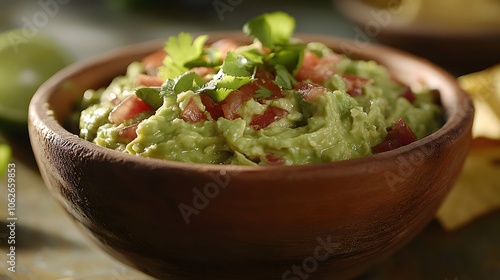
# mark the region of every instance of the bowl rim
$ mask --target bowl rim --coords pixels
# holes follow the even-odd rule
[[[163,47],[165,40],[152,40],[120,47],[89,58],[78,61],[59,71],[40,86],[31,100],[29,107],[29,132],[32,143],[32,130],[44,130],[53,136],[70,143],[72,147],[80,147],[88,151],[97,153],[107,160],[125,162],[137,165],[159,168],[181,169],[193,172],[218,172],[223,175],[227,172],[246,172],[271,173],[278,177],[282,174],[292,175],[296,172],[314,172],[324,170],[342,170],[343,174],[355,167],[379,161],[386,161],[398,155],[406,154],[430,145],[439,145],[440,141],[449,141],[447,134],[453,131],[461,131],[460,135],[466,133],[461,124],[469,122],[471,126],[474,113],[474,107],[471,99],[459,86],[455,78],[445,70],[425,59],[403,51],[376,43],[370,43],[361,47],[353,40],[323,34],[305,33],[295,33],[293,37],[305,40],[320,40],[328,45],[333,43],[344,44],[356,55],[361,56],[376,57],[378,52],[385,52],[396,57],[417,63],[429,69],[433,69],[453,90],[456,100],[454,105],[465,110],[455,110],[437,131],[421,139],[402,147],[381,153],[350,159],[332,162],[298,165],[274,166],[254,166],[183,162],[137,156],[99,146],[72,133],[65,128],[54,117],[48,102],[51,95],[57,88],[61,87],[66,80],[78,75],[79,72],[89,70],[96,64],[103,64],[124,56],[130,56],[150,53]],[[208,34],[211,41],[228,37],[240,38],[244,40],[249,38],[238,30],[227,30],[195,33],[193,35]],[[457,99],[461,100],[460,105]]]

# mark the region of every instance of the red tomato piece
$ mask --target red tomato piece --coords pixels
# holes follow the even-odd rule
[[[417,138],[405,121],[402,118],[397,121],[390,127],[387,130],[388,132],[385,139],[380,143],[372,148],[372,153],[378,153],[387,151],[395,149],[409,144],[417,140]]]
[[[322,84],[333,75],[336,71],[335,66],[340,61],[341,57],[336,54],[332,54],[324,56],[320,58],[314,53],[310,51],[306,51],[303,58],[302,63],[295,77],[299,81],[309,80],[314,83]]]
[[[254,81],[251,82],[246,84],[239,88],[239,91],[241,91],[253,97],[253,96],[255,93],[259,88],[258,84]]]
[[[207,118],[203,111],[197,106],[195,100],[191,97],[186,106],[186,107],[181,114],[181,117],[184,121],[192,123],[196,123],[202,121],[207,120]]]
[[[224,59],[229,51],[232,51],[236,49],[240,46],[235,40],[231,39],[222,39],[213,43],[211,46],[213,48],[219,49],[221,52],[221,58]]]
[[[163,80],[160,78],[156,76],[147,75],[143,74],[139,74],[136,81],[136,85],[140,86],[153,87],[158,87],[162,85],[163,84]]]
[[[319,61],[319,57],[314,53],[310,51],[305,51],[302,61],[302,63],[295,77],[298,81],[302,81],[308,79],[311,75],[313,67],[317,65]]]
[[[230,93],[224,100],[220,102],[220,106],[222,110],[223,114],[223,115],[226,119],[233,120],[241,117],[236,113],[243,104],[245,102],[251,99],[252,95],[250,93],[239,90],[235,90]]]
[[[265,100],[271,100],[284,97],[280,87],[274,82],[275,77],[269,72],[263,69],[258,68],[255,74],[255,80],[239,88],[239,90],[244,92],[252,96],[258,93],[257,92],[262,87],[272,92],[269,97],[261,98],[257,98],[262,101]]]
[[[132,119],[139,114],[145,112],[153,112],[154,110],[145,102],[134,94],[132,94],[126,98],[120,103],[110,112],[109,117],[110,122],[116,124],[120,124],[128,120]]]
[[[271,153],[265,155],[265,162],[269,165],[285,165],[286,161],[281,157],[280,157],[273,153]]]
[[[372,79],[358,76],[350,74],[344,74],[343,73],[342,78],[346,85],[347,91],[348,94],[352,96],[357,96],[362,95],[364,86],[374,81]]]
[[[204,93],[201,93],[200,96],[202,102],[205,107],[207,112],[209,113],[213,120],[216,120],[224,115],[220,104],[215,102],[210,96]]]
[[[274,122],[279,120],[286,116],[289,112],[281,108],[273,106],[268,106],[265,111],[261,114],[257,115],[254,116],[250,124],[250,126],[256,130],[259,130],[267,127]]]
[[[136,123],[125,127],[118,131],[118,137],[126,141],[127,143],[132,141],[133,140],[137,137],[137,133],[136,131],[139,124],[140,123]]]
[[[411,103],[413,103],[414,102],[416,98],[415,94],[411,89],[409,86],[406,86],[404,91],[401,94],[401,96],[405,98]]]
[[[159,51],[154,52],[142,59],[141,63],[146,70],[148,74],[152,75],[156,75],[156,74],[158,67],[162,66],[163,65],[163,61],[167,53],[163,50],[159,50]]]
[[[320,85],[310,83],[306,83],[298,82],[294,87],[294,89],[300,93],[305,100],[312,102],[316,100],[319,97],[326,94],[327,90],[326,88]]]

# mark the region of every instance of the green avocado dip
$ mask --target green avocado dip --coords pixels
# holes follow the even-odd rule
[[[386,68],[373,61],[354,60],[333,51],[322,43],[304,43],[292,37],[295,26],[294,19],[282,11],[262,15],[247,22],[243,28],[244,33],[254,38],[252,44],[244,45],[229,38],[207,44],[208,35],[194,38],[187,32],[168,38],[164,49],[152,54],[140,61],[131,63],[124,76],[116,77],[108,87],[84,92],[80,119],[80,136],[98,145],[134,155],[176,161],[198,163],[252,165],[289,165],[323,163],[357,158],[398,148],[424,137],[437,130],[443,123],[442,111],[436,92],[422,85],[416,90],[394,80]]]

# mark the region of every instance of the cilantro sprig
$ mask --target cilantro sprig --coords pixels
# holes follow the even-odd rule
[[[295,29],[295,19],[284,12],[276,12],[263,14],[248,21],[243,28],[243,32],[255,38],[255,43],[247,46],[243,46],[234,51],[228,52],[224,60],[220,60],[220,51],[204,47],[209,36],[203,35],[194,38],[190,33],[180,33],[177,37],[173,36],[168,39],[165,45],[166,56],[159,70],[159,77],[165,80],[161,87],[137,89],[136,93],[139,97],[155,108],[161,106],[163,97],[168,94],[177,94],[190,90],[196,93],[206,92],[215,102],[220,102],[226,98],[229,93],[255,80],[255,72],[258,67],[272,67],[275,71],[275,83],[282,88],[291,89],[296,82],[292,75],[298,68],[306,45],[294,42],[290,39]],[[204,66],[213,67],[219,71],[207,81],[203,80],[199,75],[188,70],[197,66]],[[268,98],[272,93],[262,86],[256,93],[256,98]],[[270,51],[263,52],[259,47],[259,43]]]
[[[295,28],[295,19],[286,13],[278,11],[279,12],[266,13],[249,20],[243,27],[243,32],[248,35],[256,38],[266,47],[273,49],[276,45],[289,43],[289,40],[293,33]]]
[[[189,70],[186,64],[198,60],[203,53],[203,49],[208,37],[207,35],[201,35],[194,39],[191,34],[182,32],[177,37],[173,36],[169,37],[165,46],[165,50],[168,55],[165,57],[163,65],[159,69],[159,77],[166,79],[173,79]]]

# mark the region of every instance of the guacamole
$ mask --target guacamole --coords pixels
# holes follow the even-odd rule
[[[255,40],[246,46],[229,38],[207,45],[207,36],[193,37],[185,32],[167,39],[164,49],[130,65],[125,75],[115,78],[108,87],[96,90],[87,90],[84,95],[80,120],[80,136],[99,145],[134,155],[168,160],[199,163],[251,165],[281,165],[308,164],[337,161],[361,157],[397,148],[429,135],[442,125],[443,119],[436,92],[423,86],[418,89],[409,87],[394,80],[386,68],[373,61],[354,60],[344,55],[336,53],[320,42],[304,43],[292,37],[295,21],[282,11],[262,15],[247,22],[242,30]]]

